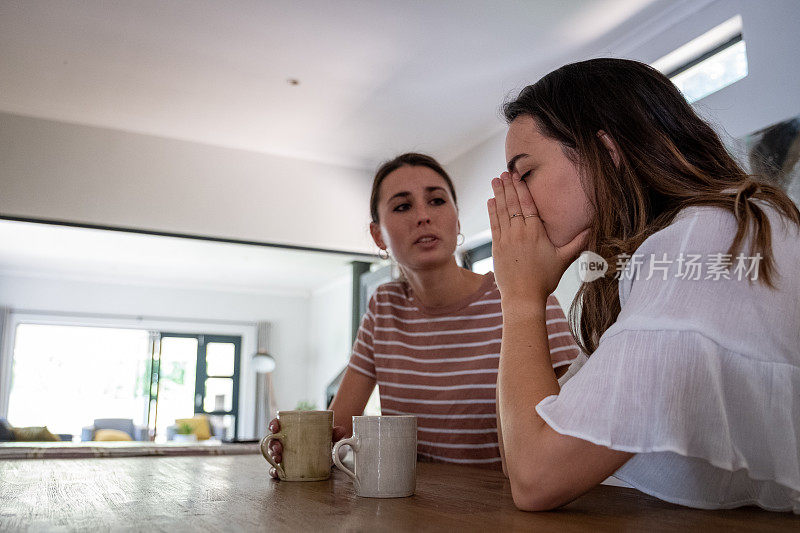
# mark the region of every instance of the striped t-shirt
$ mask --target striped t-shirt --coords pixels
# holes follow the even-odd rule
[[[381,285],[372,297],[357,334],[349,367],[378,381],[382,414],[409,414],[418,416],[418,452],[420,459],[473,465],[499,469],[501,465],[496,422],[496,386],[502,330],[500,295],[492,272],[485,275],[480,289],[460,303],[443,308],[430,309],[416,301],[407,283],[397,281]],[[571,335],[564,313],[555,297],[551,295],[547,301],[546,321],[553,368],[569,364],[577,357],[579,350]]]

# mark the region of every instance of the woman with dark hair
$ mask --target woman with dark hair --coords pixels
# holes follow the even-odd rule
[[[498,409],[504,455],[515,503],[524,510],[549,510],[571,501],[612,474],[646,493],[677,504],[709,509],[756,505],[767,509],[800,512],[800,233],[800,212],[780,189],[747,175],[729,155],[713,130],[700,119],[668,78],[647,65],[622,59],[596,59],[563,66],[525,89],[503,108],[509,127],[506,140],[508,171],[491,181],[495,197],[488,201],[497,282],[501,295],[504,327],[498,378]],[[570,314],[572,329],[585,354],[559,382],[550,368],[544,326],[545,298],[582,249],[593,253],[595,265],[605,260],[609,271],[597,280],[583,282]]]
[[[499,294],[492,273],[480,275],[458,266],[454,256],[460,231],[455,190],[452,181],[441,165],[428,155],[407,152],[381,165],[374,178],[370,203],[372,237],[384,256],[391,254],[402,272],[402,280],[380,285],[371,299],[357,334],[348,368],[330,409],[334,410],[335,440],[352,433],[352,415],[360,415],[377,383],[379,389],[382,414],[409,414],[418,416],[418,453],[421,459],[501,469],[496,418],[496,385],[502,324]],[[548,294],[546,329],[549,366],[560,374],[579,355],[556,297]],[[280,461],[280,442],[273,442],[273,455]],[[271,421],[271,429],[280,430],[276,419]]]

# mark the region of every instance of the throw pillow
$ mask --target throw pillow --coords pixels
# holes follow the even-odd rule
[[[122,431],[113,429],[100,429],[95,431],[93,441],[132,441],[132,437],[128,434]]]
[[[36,441],[47,441],[56,442],[61,440],[57,435],[52,434],[46,427],[13,427],[12,431],[14,435],[14,440],[31,442]]]
[[[196,415],[196,417],[184,419],[176,419],[175,424],[179,426],[182,424],[188,424],[192,429],[192,434],[196,435],[198,441],[207,440],[211,437],[211,428],[207,416],[203,415]]]

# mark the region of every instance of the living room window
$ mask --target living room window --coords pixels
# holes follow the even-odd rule
[[[147,413],[150,353],[149,348],[149,332],[144,330],[65,326],[41,324],[20,324],[16,328],[8,409],[8,418],[15,426],[46,426],[54,433],[80,435],[82,427],[89,425],[96,418],[113,417],[130,418],[138,425],[146,425]]]
[[[17,325],[14,340],[7,418],[16,426],[47,426],[54,433],[80,436],[84,428],[96,419],[131,419],[136,427],[154,429],[157,440],[165,440],[176,419],[190,418],[195,414],[206,414],[221,438],[234,439],[238,434],[237,427],[241,342],[241,337],[187,333],[175,333],[138,329],[25,323]]]

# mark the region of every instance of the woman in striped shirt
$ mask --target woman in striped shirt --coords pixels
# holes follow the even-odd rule
[[[418,416],[418,452],[421,459],[495,468],[501,468],[496,415],[496,385],[502,328],[500,296],[492,273],[481,275],[458,266],[454,255],[460,230],[455,190],[447,173],[432,157],[409,152],[381,165],[374,178],[370,204],[371,217],[370,232],[378,248],[392,256],[402,271],[402,280],[381,285],[372,297],[358,331],[348,369],[330,409],[334,410],[335,439],[352,433],[352,416],[361,414],[376,384],[379,388],[382,414],[409,414]],[[558,301],[551,295],[547,303],[547,326],[551,364],[559,376],[579,354]],[[273,442],[273,453],[280,456],[280,443]],[[277,421],[271,421],[271,428],[278,428]]]

